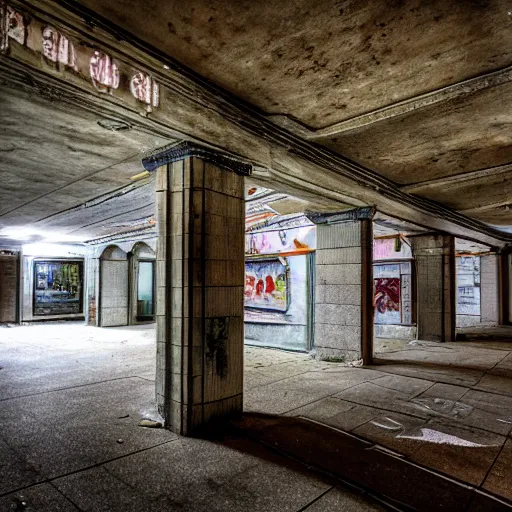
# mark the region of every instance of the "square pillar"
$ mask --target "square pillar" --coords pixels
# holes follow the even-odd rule
[[[417,313],[417,338],[421,340],[434,341],[455,341],[456,317],[456,283],[455,240],[452,235],[433,234],[410,237],[412,244],[415,261],[417,281],[416,293]]]
[[[480,256],[480,283],[481,305],[481,323],[499,324],[499,288],[498,265],[498,256],[494,254]]]
[[[319,359],[328,360],[341,359],[345,361],[363,360],[364,364],[372,363],[373,347],[373,268],[372,253],[373,235],[372,228],[373,208],[360,208],[355,210],[333,214],[310,213],[306,214],[317,226],[316,278],[314,328],[314,345]]]
[[[183,143],[142,161],[147,170],[156,170],[156,199],[158,236],[157,253],[157,359],[156,396],[158,409],[165,419],[168,428],[182,435],[189,435],[198,427],[216,417],[223,417],[242,412],[244,329],[244,237],[245,231],[244,174],[248,174],[250,167],[229,157],[189,143]]]
[[[499,252],[497,256],[498,260],[498,321],[499,325],[510,325],[512,322],[512,299],[511,295],[512,289],[512,248],[508,247]]]

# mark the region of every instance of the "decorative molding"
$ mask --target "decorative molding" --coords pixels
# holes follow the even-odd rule
[[[401,190],[407,193],[414,193],[421,190],[449,185],[458,184],[463,182],[477,180],[508,173],[512,171],[512,163],[507,163],[507,164],[478,170],[461,173],[449,176],[411,184],[400,187]]]
[[[355,117],[335,123],[323,128],[313,129],[287,115],[274,114],[267,116],[273,122],[303,138],[310,140],[335,136],[350,131],[356,130],[372,124],[387,120],[457,98],[467,96],[481,90],[497,86],[505,83],[512,82],[512,65],[505,68],[462,81],[454,84],[395,103]]]
[[[376,212],[376,207],[366,207],[364,208],[357,208],[352,210],[328,213],[318,212],[305,212],[306,217],[315,224],[334,224],[342,222],[362,220],[372,220]]]
[[[488,204],[475,207],[466,209],[458,210],[464,214],[471,213],[475,213],[498,209],[508,210],[512,210],[512,198],[495,203]]]
[[[150,238],[158,236],[154,224],[149,227],[143,228],[126,232],[109,235],[102,237],[85,241],[84,244],[87,245],[99,245],[118,241],[122,241],[138,239],[143,239]]]
[[[152,172],[160,167],[186,158],[197,157],[203,160],[240,175],[249,176],[252,170],[252,165],[242,161],[229,154],[213,150],[189,141],[185,141],[180,143],[172,145],[142,159],[142,165],[147,171]]]

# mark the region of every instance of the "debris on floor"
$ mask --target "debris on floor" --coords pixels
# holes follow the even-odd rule
[[[147,419],[144,419],[139,422],[139,426],[149,428],[162,428],[162,423],[160,422]]]
[[[131,415],[127,414],[126,415],[120,416],[119,415],[118,419],[125,419],[129,417]]]

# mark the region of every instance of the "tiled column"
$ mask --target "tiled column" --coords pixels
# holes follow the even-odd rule
[[[512,321],[512,247],[507,247],[498,253],[498,320],[500,325],[510,325]]]
[[[143,160],[145,168],[156,172],[156,193],[158,238],[157,253],[157,359],[156,394],[158,407],[170,429],[182,435],[189,435],[198,427],[214,417],[222,417],[242,412],[244,327],[243,289],[244,283],[244,233],[245,219],[243,174],[250,173],[250,167],[227,156],[187,143],[183,143]]]
[[[416,295],[417,303],[417,336],[419,340],[440,341],[455,341],[456,303],[456,281],[454,236],[449,235],[423,235],[410,237],[412,244],[415,261],[417,281]]]
[[[373,293],[372,270],[372,220],[374,212],[373,208],[361,208],[354,210],[333,214],[307,213],[308,217],[317,225],[316,282],[314,328],[314,343],[318,358],[325,360],[341,359],[351,361],[362,359],[365,364],[371,364],[373,349],[373,314],[372,297]]]
[[[498,256],[495,254],[485,255],[480,257],[480,283],[481,305],[481,323],[489,323],[498,324],[499,320],[499,316],[498,295],[499,291],[498,268]]]

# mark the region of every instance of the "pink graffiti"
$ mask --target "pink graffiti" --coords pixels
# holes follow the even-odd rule
[[[46,27],[43,31],[43,55],[50,60],[54,62],[58,62],[74,69],[76,69],[76,54],[74,46],[67,38],[51,27]]]
[[[1,38],[0,45],[0,50],[5,51],[9,46],[9,39],[13,39],[20,44],[24,45],[26,43],[27,31],[27,24],[22,14],[19,13],[9,6],[5,6],[0,3],[0,6],[2,18],[0,21],[0,34]]]
[[[117,66],[109,55],[97,51],[96,50],[90,60],[90,74],[94,87],[100,91],[105,92],[109,89],[118,89],[120,78]]]
[[[159,86],[152,77],[141,72],[136,72],[133,76],[130,83],[130,89],[132,94],[136,99],[156,108],[159,106]]]

